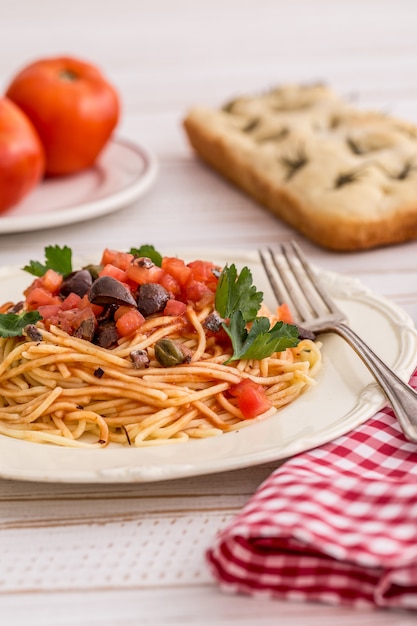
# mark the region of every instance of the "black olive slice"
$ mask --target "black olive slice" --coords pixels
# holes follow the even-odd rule
[[[63,282],[60,289],[60,294],[65,297],[69,295],[70,293],[74,293],[81,297],[81,298],[88,292],[92,285],[92,278],[90,273],[86,270],[80,270],[70,274]]]
[[[136,303],[129,289],[119,281],[109,276],[102,276],[95,280],[92,285],[88,297],[91,303],[98,305],[106,305],[113,304],[131,306],[136,307]]]
[[[165,307],[170,297],[168,291],[160,285],[156,283],[146,283],[141,285],[139,291],[137,299],[137,307],[144,317],[147,317],[151,315],[162,311]]]

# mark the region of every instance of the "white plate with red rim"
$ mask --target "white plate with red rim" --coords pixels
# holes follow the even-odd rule
[[[4,478],[51,482],[140,483],[216,473],[283,459],[320,445],[348,432],[363,423],[386,404],[385,397],[366,368],[350,347],[338,336],[329,334],[321,336],[323,361],[316,384],[295,401],[272,416],[236,431],[208,439],[146,448],[137,448],[111,444],[103,449],[76,449],[28,442],[0,436],[0,476]],[[365,338],[378,355],[404,380],[408,380],[417,364],[417,333],[410,317],[395,304],[371,292],[355,279],[328,272],[320,272],[323,281],[341,308],[347,313],[351,326]],[[189,260],[200,258],[223,264],[234,262],[239,270],[245,265],[251,268],[255,285],[264,292],[266,303],[273,308],[274,300],[257,253],[253,252],[188,251],[165,251]],[[31,277],[17,268],[0,268],[0,291],[7,300],[19,300],[23,290],[31,281]],[[93,259],[84,259],[96,263],[98,255]]]
[[[147,149],[135,143],[121,139],[111,139],[93,166],[74,175],[48,178],[41,183],[18,204],[0,215],[0,234],[23,232],[50,228],[84,221],[119,210],[127,206],[148,192],[156,180],[158,169],[156,157]]]

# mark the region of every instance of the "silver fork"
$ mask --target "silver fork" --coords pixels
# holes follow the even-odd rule
[[[261,260],[273,292],[279,303],[286,302],[292,311],[295,323],[316,334],[331,332],[336,333],[348,342],[369,369],[385,394],[405,435],[410,441],[417,442],[417,393],[397,376],[355,332],[347,323],[346,315],[338,308],[321,284],[299,247],[294,241],[281,246],[278,252],[270,248],[266,251],[259,251]]]

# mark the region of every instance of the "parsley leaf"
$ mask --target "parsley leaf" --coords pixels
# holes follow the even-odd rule
[[[43,276],[49,268],[65,276],[66,276],[72,272],[72,251],[68,246],[61,247],[56,245],[54,246],[48,246],[44,248],[45,256],[45,263],[43,264],[37,261],[31,260],[28,265],[24,266],[22,270],[39,277]]]
[[[137,248],[131,248],[128,252],[136,257],[146,257],[151,259],[156,266],[161,267],[162,263],[162,256],[159,252],[155,250],[154,246],[149,244],[145,244]]]
[[[222,326],[231,339],[234,354],[225,362],[242,359],[254,359],[259,360],[267,357],[275,352],[279,352],[291,347],[297,346],[299,342],[297,327],[279,321],[271,329],[269,319],[265,317],[257,317],[263,298],[263,293],[258,291],[252,283],[252,274],[246,266],[238,275],[235,265],[233,264],[224,268],[220,276],[215,296],[215,306],[217,311],[224,320]],[[246,327],[251,322],[249,331]]]
[[[26,313],[16,314],[10,313],[0,314],[0,337],[6,338],[7,337],[22,336],[24,328],[29,324],[34,324],[42,318],[38,311],[24,312]]]
[[[244,267],[238,276],[236,267],[233,263],[230,267],[226,266],[220,275],[215,297],[215,307],[219,314],[224,318],[229,318],[235,310],[239,310],[246,322],[254,320],[262,302],[263,297],[263,293],[258,291],[252,283],[252,274],[248,268]]]
[[[223,327],[231,339],[233,348],[233,354],[226,363],[234,360],[245,359],[254,359],[259,360],[267,357],[276,352],[280,352],[288,348],[294,347],[299,343],[298,334],[298,330],[296,326],[283,323],[279,320],[271,329],[269,319],[265,317],[256,317],[248,333],[245,322],[240,311],[235,311],[231,316],[229,324],[223,324]]]

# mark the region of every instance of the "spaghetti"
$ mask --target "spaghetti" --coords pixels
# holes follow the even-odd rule
[[[311,339],[300,340],[298,345],[261,359],[239,359],[230,361],[231,348],[221,333],[208,332],[204,324],[215,308],[212,300],[200,308],[188,303],[182,315],[155,314],[148,316],[136,331],[118,339],[117,343],[109,349],[68,333],[63,328],[44,319],[36,323],[36,337],[25,329],[23,336],[0,338],[0,434],[35,442],[82,448],[101,448],[112,442],[137,446],[151,446],[211,437],[235,430],[271,415],[278,409],[293,401],[313,383],[321,362],[320,345]],[[161,339],[173,342],[188,358],[173,367],[164,367],[156,356],[156,346]],[[240,402],[246,388],[265,399],[262,413],[248,418]],[[146,353],[147,365],[138,364],[132,356]],[[277,319],[268,313],[271,323]]]

